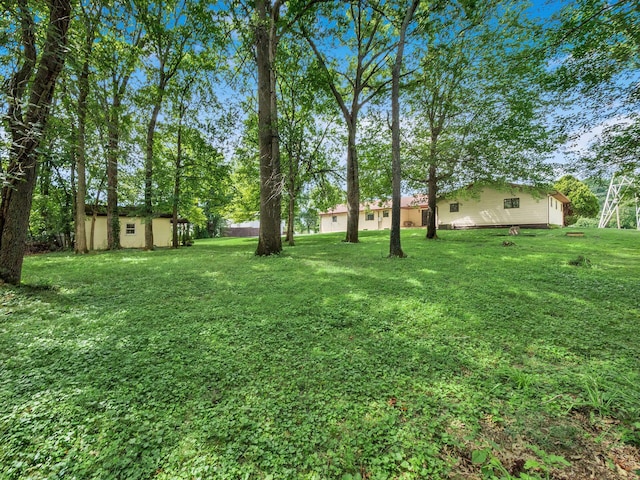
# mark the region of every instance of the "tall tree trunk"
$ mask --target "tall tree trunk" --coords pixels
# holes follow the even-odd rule
[[[93,205],[89,242],[89,250],[95,250],[95,224],[96,226],[98,208],[100,200],[100,196],[102,189],[104,185],[105,177],[103,177],[97,190]]]
[[[180,107],[180,114],[177,137],[177,146],[175,172],[172,208],[172,248],[178,248],[179,244],[178,233],[178,210],[180,191],[180,183],[182,171],[182,121],[184,113],[184,108],[182,104]]]
[[[64,223],[63,222],[64,242],[64,248],[67,249],[72,247],[72,240],[74,236],[75,224],[76,187],[75,185],[76,181],[75,177],[76,163],[75,152],[72,156],[72,162],[70,166],[70,189],[65,189],[65,207],[63,215]]]
[[[79,85],[78,108],[78,124],[76,154],[77,186],[75,201],[75,253],[80,254],[88,253],[86,234],[86,214],[85,210],[86,196],[86,128],[87,100],[89,92],[89,54],[93,40],[89,34],[85,48],[86,59],[85,58],[81,74],[78,81]]]
[[[26,115],[22,116],[23,94],[35,68],[36,48],[33,20],[26,1],[18,0],[18,10],[21,16],[21,26],[25,60],[22,66],[14,75],[9,84],[9,96],[8,123],[11,134],[10,163],[6,173],[9,183],[3,188],[0,209],[0,281],[12,284],[19,284],[20,282],[34,188],[36,184],[38,149],[47,120],[57,78],[64,65],[66,53],[67,33],[71,15],[71,4],[69,0],[48,0],[49,20],[42,53],[35,75],[30,83]]]
[[[52,175],[51,160],[45,156],[44,156],[39,159],[38,172],[37,172],[39,183],[40,190],[39,193],[44,198],[49,198],[50,194],[50,188]],[[51,243],[54,229],[52,225],[50,208],[48,202],[43,204],[39,212],[44,229],[47,233],[47,241]]]
[[[162,98],[161,97],[156,100],[148,126],[147,131],[145,166],[145,178],[144,201],[145,231],[145,250],[153,250],[154,246],[153,233],[153,224],[152,226],[153,214],[152,194],[153,186],[153,152],[155,132],[158,117],[161,107]]]
[[[128,82],[131,76],[131,71],[126,71],[120,75],[115,68],[112,72],[111,86],[112,90],[112,103],[108,108],[108,143],[106,177],[107,175],[107,241],[108,249],[121,249],[120,238],[120,226],[118,206],[118,169],[120,154],[120,134],[123,99],[127,91]],[[141,41],[141,32],[136,27],[131,44],[131,48],[137,48]],[[117,55],[112,61],[119,62]]]
[[[351,116],[347,120],[348,130],[347,169],[347,228],[345,242],[352,243],[359,243],[359,224],[360,202],[359,177],[356,141],[356,133],[357,111],[352,110]]]
[[[437,178],[436,176],[437,172],[435,163],[431,163],[429,167],[429,173],[427,181],[428,189],[427,198],[428,208],[429,208],[427,216],[427,228],[426,239],[433,239],[437,238],[436,214],[437,192]]]
[[[106,177],[107,175],[107,249],[114,250],[120,248],[120,228],[118,206],[118,168],[120,125],[119,121],[121,101],[120,96],[116,93],[111,107],[110,118],[108,128],[108,143]]]
[[[287,230],[285,240],[289,246],[295,246],[294,233],[295,206],[297,193],[296,186],[296,169],[293,164],[297,162],[297,158],[291,148],[287,148],[287,152],[289,160],[287,184],[288,198]],[[294,158],[296,158],[296,162],[294,162]]]
[[[258,79],[258,120],[260,155],[260,224],[259,239],[256,254],[262,256],[278,254],[282,251],[281,224],[281,180],[278,135],[277,128],[276,93],[274,62],[277,45],[276,24],[278,16],[279,0],[272,8],[270,0],[256,0],[255,6],[258,16],[258,22],[255,28],[256,56]]]
[[[22,151],[14,151],[13,161],[15,165],[9,168],[8,173],[19,174],[18,167],[22,172],[19,180],[12,185],[4,188],[2,207],[2,235],[0,239],[0,279],[4,282],[16,285],[20,283],[22,264],[25,251],[33,193],[36,181],[37,153],[35,152],[38,141],[34,139],[21,142]]]
[[[288,212],[287,227],[286,240],[289,246],[295,246],[294,233],[295,209],[295,196],[292,194],[290,194],[288,204]]]
[[[400,125],[400,104],[399,100],[400,92],[400,79],[407,28],[418,6],[420,0],[413,0],[412,4],[408,7],[401,27],[395,62],[392,72],[392,90],[391,94],[392,108],[392,212],[390,238],[390,257],[398,257],[403,258],[405,255],[401,247],[400,223],[401,209],[401,192]]]

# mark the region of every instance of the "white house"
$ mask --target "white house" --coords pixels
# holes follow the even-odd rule
[[[547,228],[551,226],[565,226],[564,219],[565,206],[571,201],[560,192],[539,190],[534,188],[520,185],[510,185],[504,188],[498,188],[490,186],[483,186],[472,189],[468,187],[457,192],[440,199],[437,203],[437,220],[438,228],[447,229],[470,228],[503,227],[520,226],[526,228]]]
[[[436,220],[438,228],[445,229],[480,228],[520,226],[524,228],[548,228],[552,226],[564,226],[564,218],[565,206],[570,202],[567,197],[556,191],[546,191],[520,185],[510,185],[504,188],[489,186],[468,187],[438,199],[436,209]],[[382,230],[391,228],[391,201],[360,204],[359,230]],[[428,208],[425,197],[403,197],[401,203],[401,227],[418,227],[427,225]],[[347,205],[338,205],[332,209],[320,214],[320,232],[342,232],[347,230]]]
[[[359,230],[383,230],[391,228],[391,201],[375,202],[360,204],[359,223]],[[411,227],[423,225],[423,218],[427,210],[426,199],[421,197],[402,197],[401,202],[401,227]],[[335,232],[342,232],[347,230],[347,205],[337,205],[333,209],[320,213],[320,233]]]

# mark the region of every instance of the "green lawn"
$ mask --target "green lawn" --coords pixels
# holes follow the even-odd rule
[[[640,461],[640,231],[586,230],[584,237],[567,237],[566,230],[528,231],[513,239],[502,230],[440,232],[441,240],[426,242],[422,230],[403,230],[403,247],[409,259],[387,259],[388,232],[364,232],[359,245],[341,243],[342,235],[303,236],[279,258],[255,258],[256,239],[222,239],[199,241],[192,248],[148,252],[127,250],[78,256],[65,253],[26,257],[21,288],[0,288],[0,479],[88,478],[157,479],[195,478],[270,479],[606,478],[635,478]]]

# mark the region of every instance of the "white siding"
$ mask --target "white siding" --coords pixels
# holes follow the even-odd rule
[[[449,225],[453,227],[466,227],[481,226],[535,224],[546,225],[550,223],[549,218],[548,197],[544,195],[540,197],[535,197],[526,191],[516,188],[511,191],[500,191],[486,187],[482,190],[477,198],[470,198],[448,199],[438,202],[438,225]],[[504,208],[504,199],[519,198],[519,208]],[[459,203],[459,212],[450,212],[450,203]]]
[[[367,220],[367,212],[360,210],[359,217],[359,231],[370,230],[385,230],[391,228],[391,208],[387,209],[370,211],[369,213],[373,214],[373,220]],[[333,214],[322,214],[320,217],[320,233],[339,232],[346,232],[347,228],[347,213],[335,213]],[[412,226],[416,227],[421,225],[421,210],[418,208],[401,208],[401,227],[406,227],[405,222],[412,222]],[[388,218],[383,215],[386,210],[388,213]],[[336,222],[332,221],[334,216],[336,217]]]
[[[418,227],[422,226],[422,213],[423,208],[415,207],[409,208],[403,208],[401,211],[401,227]]]
[[[120,243],[123,248],[144,248],[145,244],[144,230],[145,226],[142,219],[138,217],[120,217]],[[167,218],[153,218],[153,225],[154,246],[161,247],[171,246],[172,238],[172,228],[171,219]],[[96,221],[94,235],[94,250],[100,250],[107,249],[107,216],[97,216]],[[92,220],[90,216],[87,216],[85,225],[87,237],[87,245],[90,245],[91,226]],[[127,224],[133,224],[135,233],[131,234],[127,234]]]
[[[325,214],[321,215],[320,231],[321,233],[340,232],[346,231],[347,227],[347,212],[343,213]],[[333,217],[336,217],[336,222],[333,221]]]
[[[563,204],[555,198],[550,196],[548,200],[549,216],[549,224],[551,225],[564,226]]]

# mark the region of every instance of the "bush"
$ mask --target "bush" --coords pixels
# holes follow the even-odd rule
[[[576,215],[566,215],[565,218],[565,222],[566,226],[573,226],[577,221],[580,217]]]
[[[576,221],[574,222],[572,226],[580,228],[597,228],[599,223],[599,220],[595,218],[583,217],[578,217]]]

